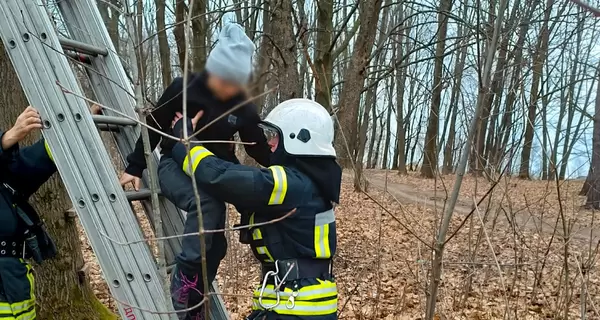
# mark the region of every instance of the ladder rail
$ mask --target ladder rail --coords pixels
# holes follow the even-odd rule
[[[96,3],[88,0],[76,1],[63,0],[57,3],[72,37],[80,43],[87,43],[99,47],[103,46],[107,47],[108,55],[91,61],[91,65],[97,72],[86,70],[92,83],[98,101],[134,119],[139,119],[135,110],[135,101],[131,82],[127,76],[110,37],[99,12]],[[180,210],[167,200],[161,197],[160,199],[161,215],[163,219],[163,234],[168,235],[174,235],[183,233],[185,217]],[[134,151],[136,140],[140,135],[140,129],[138,125],[121,127],[120,132],[113,134],[120,153],[126,155]],[[168,264],[173,264],[177,253],[181,251],[181,238],[166,239],[165,248],[165,257]],[[154,229],[154,222],[152,218],[150,201],[143,201],[142,203],[149,221]],[[109,110],[104,110],[104,114],[130,121]],[[154,152],[154,159],[157,167],[159,156],[158,152]],[[144,173],[143,181],[144,185],[148,185],[147,173]],[[110,79],[100,75],[110,75]]]
[[[147,244],[120,247],[109,242],[98,231],[103,230],[108,236],[119,240],[132,241],[142,236],[141,230],[115,177],[107,168],[112,168],[112,164],[83,100],[63,92],[54,82],[59,79],[74,92],[78,93],[80,89],[66,58],[60,54],[60,45],[41,1],[5,0],[0,5],[0,14],[4,17],[0,23],[0,35],[30,103],[38,108],[44,120],[45,127],[44,134],[51,147],[56,164],[72,201],[98,258],[113,295],[119,300],[138,305],[142,308],[164,311],[165,298],[162,292],[157,270]],[[140,310],[140,319],[167,319],[172,318]],[[132,312],[122,306],[119,311],[126,317]]]
[[[98,57],[102,62],[95,59],[91,59],[91,66],[106,75],[112,75],[110,79],[104,78],[97,73],[86,70],[94,86],[92,86],[99,102],[110,106],[132,118],[138,118],[135,108],[135,100],[131,82],[122,65],[122,61],[118,56],[95,2],[88,0],[62,0],[57,3],[71,35],[78,43],[89,44],[93,47],[107,47],[108,54],[102,57]],[[185,213],[163,197],[159,197],[163,232],[165,236],[181,235],[184,231]],[[131,153],[140,134],[140,126],[126,126],[122,131],[113,133],[119,152],[125,155]],[[211,285],[211,290],[218,295],[211,295],[210,309],[213,319],[230,320],[229,316],[222,298],[218,293],[218,285],[216,279]],[[166,240],[164,253],[167,265],[173,265],[177,254],[182,250],[181,237]],[[142,199],[138,196],[150,223],[154,229],[154,221],[151,214],[152,210],[149,194],[147,199]],[[105,110],[106,114],[125,122],[131,121],[120,116],[109,110]],[[154,161],[158,164],[161,154],[157,151],[153,151]],[[148,173],[144,172],[142,180],[144,185],[149,185]],[[109,118],[104,118],[104,123],[108,125],[125,123],[110,122]],[[95,117],[100,121],[100,117]]]

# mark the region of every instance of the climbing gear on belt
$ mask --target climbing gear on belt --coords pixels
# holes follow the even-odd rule
[[[298,291],[298,286],[297,281],[294,281],[293,290],[292,294],[291,294],[286,303],[286,308],[291,309],[293,309],[295,306],[295,300],[298,296],[299,292]]]
[[[0,237],[0,257],[20,258],[24,258],[24,242],[21,238],[20,240],[15,237]]]
[[[17,191],[4,181],[1,185],[2,189],[8,191],[3,193],[9,196],[8,200],[12,205],[17,215],[25,225],[25,230],[23,236],[24,245],[20,257],[25,258],[32,258],[37,264],[41,264],[45,260],[50,259],[56,256],[57,250],[54,242],[48,234],[42,221],[34,208],[30,206],[28,202],[21,197]]]
[[[280,294],[278,288],[282,281],[279,277],[278,273],[279,273],[278,265],[276,263],[275,267],[275,271],[268,271],[265,275],[262,284],[259,297],[259,303],[261,307],[267,310],[277,307],[280,303]],[[276,289],[276,302],[271,305],[264,305],[263,300],[264,291],[268,283],[269,277],[273,277],[274,281],[274,285]]]
[[[332,260],[328,259],[288,259],[284,260],[278,260],[272,263],[262,263],[262,269],[263,277],[267,273],[276,270],[280,278],[287,274],[286,280],[289,281],[311,278],[318,278],[324,280],[328,280],[333,278],[332,271]]]

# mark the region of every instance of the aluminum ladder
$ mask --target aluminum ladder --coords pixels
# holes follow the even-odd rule
[[[76,56],[88,75],[97,101],[119,111],[131,118],[137,119],[133,89],[109,36],[94,0],[61,0],[56,2],[71,38],[58,37],[43,0],[0,0],[0,35],[30,104],[38,109],[43,119],[44,135],[51,149],[57,168],[98,260],[113,297],[117,300],[119,312],[123,319],[177,319],[168,307],[170,298],[165,293],[155,261],[147,244],[140,242],[124,246],[112,241],[125,242],[139,241],[143,236],[129,201],[140,200],[151,222],[150,190],[146,189],[124,192],[118,182],[111,160],[99,134],[99,129],[112,131],[120,154],[130,154],[141,131],[137,123],[105,109],[102,115],[91,115],[75,75],[67,59]],[[166,199],[159,197],[164,235],[169,236],[183,233],[184,214]],[[228,320],[229,316],[219,295],[211,295],[210,308],[211,319]],[[176,254],[181,250],[181,239],[176,238],[165,242],[165,256],[168,265],[172,265]],[[158,161],[158,154],[154,152],[154,161]],[[214,282],[211,290],[216,291],[217,286]]]

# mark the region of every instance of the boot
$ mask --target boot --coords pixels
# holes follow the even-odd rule
[[[201,291],[202,282],[199,278],[200,274],[182,270],[179,265],[176,265],[171,274],[171,284],[170,288],[173,306],[176,311],[184,310],[198,305],[203,300],[203,295]],[[178,319],[183,320],[203,320],[203,305],[190,311],[177,313]]]

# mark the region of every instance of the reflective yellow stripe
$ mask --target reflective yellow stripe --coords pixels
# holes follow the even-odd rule
[[[267,247],[265,246],[259,246],[255,248],[257,253],[261,255],[267,256],[263,260],[263,261],[268,262],[273,262],[274,260]],[[263,239],[261,231],[259,228],[255,228],[252,230],[252,234],[253,240],[261,240]],[[255,223],[254,221],[255,213],[252,213],[249,220],[249,225],[251,226]]]
[[[280,300],[281,301],[279,305],[270,309],[270,310],[283,315],[313,316],[333,314],[337,311],[337,289],[336,284],[330,281],[322,281],[317,279],[319,284],[302,287],[297,293],[295,300],[295,305],[292,309],[287,308],[286,303],[293,291],[287,288],[279,292]],[[276,303],[276,293],[273,285],[267,285],[263,293],[262,303],[268,305],[272,305]],[[258,289],[254,291],[253,304],[253,310],[263,310],[259,302],[260,290]],[[309,301],[311,300],[322,300],[320,301]]]
[[[273,262],[274,260],[272,256],[268,250],[266,246],[256,247],[257,252],[260,254],[266,255],[268,258],[263,261],[269,262]]]
[[[252,227],[254,225],[255,221],[255,213],[252,213],[249,218],[249,226]]]
[[[12,309],[10,304],[5,302],[0,302],[0,316],[5,315],[13,315]],[[2,319],[1,317],[0,319]]]
[[[283,203],[286,195],[287,189],[287,177],[284,169],[280,166],[272,166],[268,168],[272,171],[274,185],[268,205],[279,205]]]
[[[53,158],[49,145],[48,145],[46,140],[44,140],[44,144],[46,152],[50,159],[50,160],[54,162]]]
[[[183,169],[186,174],[190,175],[194,173],[201,160],[214,154],[202,146],[194,146],[190,151],[190,155],[185,157],[183,164]],[[190,158],[192,161],[192,170],[190,173]]]
[[[263,239],[262,236],[261,230],[257,228],[255,228],[252,233],[253,237],[253,240],[259,240]]]
[[[24,319],[32,319],[32,314],[35,318],[35,299],[30,299],[25,301],[13,303],[1,302],[0,305],[0,319],[4,320],[7,319]],[[6,317],[7,315],[12,317]]]
[[[34,287],[34,278],[30,264],[25,264],[27,270],[27,274],[26,276],[30,286],[30,298],[24,301],[12,303],[4,302],[0,302],[0,320],[30,320],[36,318],[35,304]],[[22,262],[24,261],[20,259]]]
[[[329,232],[330,224],[335,223],[335,215],[333,209],[320,213],[316,214],[315,217],[314,241],[315,255],[316,258],[324,259],[331,258],[331,253],[329,239]]]
[[[298,291],[298,295],[294,298],[297,300],[312,300],[321,299],[329,297],[335,297],[337,294],[337,287],[335,283],[330,281],[324,281],[317,279],[321,283],[314,285],[306,286],[302,288]],[[263,299],[268,298],[276,298],[276,293],[274,285],[267,285],[263,293]],[[285,298],[286,299],[290,297],[293,293],[293,290],[289,288],[285,288],[282,292],[280,287],[279,294],[281,299]],[[261,291],[257,289],[254,293],[254,297],[258,299],[260,292]]]
[[[35,302],[34,283],[34,277],[32,271],[31,264],[30,266],[27,262],[26,264],[27,272],[27,277],[29,281],[30,289],[30,300],[31,302]]]
[[[17,320],[29,320],[36,319],[36,312],[35,307],[34,309],[24,314],[20,315],[15,318]]]
[[[337,298],[331,300],[325,301],[313,302],[295,301],[294,308],[288,309],[286,305],[286,301],[282,302],[269,310],[282,315],[311,316],[329,315],[337,312]],[[262,310],[259,302],[257,299],[253,301],[253,310]],[[271,305],[276,303],[276,300],[272,299],[266,299],[262,298],[262,303]]]

